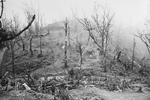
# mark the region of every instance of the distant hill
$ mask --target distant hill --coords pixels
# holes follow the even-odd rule
[[[51,23],[53,24],[48,24],[45,28],[45,29],[49,29],[51,34],[50,36],[54,38],[56,40],[54,41],[60,42],[64,42],[65,36],[64,25],[64,21],[59,21],[61,22]],[[74,20],[70,20],[72,21],[69,21],[70,33],[71,40],[75,42],[75,41],[78,35],[79,40],[81,40],[83,42],[87,39],[88,35],[86,31],[84,29],[83,31],[82,25],[78,22]]]
[[[62,30],[63,31],[64,30],[63,23],[64,22],[54,22],[56,23],[48,24],[45,28],[50,30],[51,31],[58,31]]]

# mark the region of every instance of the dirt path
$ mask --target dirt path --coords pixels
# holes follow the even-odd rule
[[[121,93],[111,92],[103,90],[97,90],[97,94],[100,95],[102,95],[108,99],[106,100],[150,100],[150,95],[146,93],[129,93],[131,92]]]
[[[99,99],[102,100],[150,100],[150,93],[139,93],[123,92],[112,92],[104,90],[99,89],[94,87],[90,88],[86,88],[82,89],[74,90],[72,92],[73,95],[77,95],[75,96],[78,97],[82,98],[87,96],[87,98],[90,98],[95,96],[103,98],[104,99]],[[88,96],[90,95],[91,97]],[[86,99],[89,100],[91,99]]]

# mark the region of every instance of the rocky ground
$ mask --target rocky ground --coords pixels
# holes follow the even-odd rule
[[[89,87],[83,88],[82,86],[82,88],[70,90],[69,93],[70,97],[71,95],[72,100],[150,100],[150,93],[146,92],[140,93],[125,91],[127,92],[121,92],[115,91],[117,92],[112,92],[101,89],[94,87]],[[12,91],[0,97],[0,100],[53,100],[53,96],[49,94],[36,93],[31,91]]]
[[[70,99],[75,100],[150,100],[150,94],[148,86],[143,85],[142,83],[145,83],[141,80],[137,80],[141,78],[136,75],[136,74],[130,76],[124,77],[113,73],[113,67],[116,68],[116,65],[112,66],[112,72],[106,72],[108,73],[103,72],[103,69],[97,60],[98,59],[86,59],[83,64],[82,67],[82,72],[85,77],[84,78],[86,79],[82,79],[82,81],[84,84],[75,89],[70,90],[68,91],[70,98]],[[63,68],[63,60],[61,59],[56,58],[56,61],[52,61],[55,59],[53,57],[48,55],[44,55],[43,57],[37,58],[37,56],[29,57],[25,56],[25,57],[19,59],[18,62],[22,61],[31,63],[24,63],[25,68],[27,65],[33,67],[33,72],[31,73],[31,77],[33,74],[37,74],[39,78],[44,77],[45,74],[47,78],[49,78],[58,75],[58,77],[64,75],[66,78],[67,76],[65,72],[66,72]],[[27,90],[19,91],[11,90],[11,91],[4,93],[0,95],[0,100],[54,100],[54,96],[49,93],[40,93],[30,90],[32,91],[25,91]],[[121,88],[115,87],[120,85],[122,79],[125,79],[127,83],[129,83],[130,87],[132,85],[132,89],[127,88],[126,90],[122,91]],[[24,68],[22,63],[20,64],[19,62],[18,67],[18,68],[20,72],[25,69]],[[142,87],[142,91],[138,92],[139,87]],[[117,67],[117,70],[120,70],[119,67]],[[74,64],[70,64],[71,67]],[[21,68],[20,66],[22,66],[22,70]],[[36,67],[32,66],[35,65]],[[76,61],[72,62],[75,63],[75,62]],[[41,63],[36,63],[39,62]],[[86,83],[83,82],[88,82]]]

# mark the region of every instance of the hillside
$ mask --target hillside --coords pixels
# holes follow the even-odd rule
[[[65,9],[66,20],[62,21],[61,17],[64,16],[63,9],[69,5],[62,7],[61,3],[65,4],[69,1],[57,2],[52,7],[57,7],[58,12],[53,9],[49,9],[39,6],[43,3],[47,3],[49,7],[51,2],[47,2],[38,0],[38,5],[33,3],[33,8],[35,9],[25,7],[25,18],[27,23],[20,23],[19,18],[20,17],[12,15],[13,19],[6,18],[7,16],[3,17],[4,3],[5,1],[1,0],[0,3],[1,7],[0,24],[0,100],[150,100],[150,50],[150,36],[148,30],[141,31],[141,26],[143,25],[133,26],[137,23],[140,23],[138,20],[143,17],[137,16],[136,22],[133,21],[134,18],[130,18],[124,14],[123,14],[126,8],[121,10],[122,15],[126,16],[125,19],[129,19],[130,23],[126,22],[122,23],[122,18],[114,18],[114,14],[104,7],[100,6],[95,2],[94,9],[90,15],[82,17],[77,17],[81,19],[76,18],[67,20],[69,17]],[[56,22],[45,19],[41,12],[42,8],[48,10],[49,14],[55,18],[61,18]],[[83,6],[85,9],[90,8],[87,6]],[[86,5],[87,0],[82,3]],[[72,1],[72,6],[76,3]],[[57,15],[58,16],[53,15],[54,11]],[[55,22],[47,25],[50,22]],[[123,5],[127,6],[124,2]],[[119,4],[119,1],[115,2]]]

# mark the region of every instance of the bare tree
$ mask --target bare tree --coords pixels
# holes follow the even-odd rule
[[[149,54],[150,54],[150,34],[143,32],[144,33],[140,32],[139,31],[138,35],[134,35],[137,36],[140,40],[141,38],[141,40],[145,45],[147,49]]]
[[[15,50],[16,52],[15,48],[15,44],[18,44],[18,46],[20,41],[19,40],[19,36],[17,37],[13,40],[10,40],[9,42],[11,54],[11,59],[12,69],[13,77],[15,80]],[[10,21],[10,23],[9,27],[8,27],[11,32],[14,32],[11,34],[16,34],[19,30],[19,22],[17,16],[13,17],[13,19],[14,20]]]
[[[110,12],[108,12],[105,10],[104,10],[102,15],[100,16],[97,12],[93,17],[92,15],[92,20],[91,20],[87,18],[77,20],[83,25],[84,29],[88,32],[90,37],[94,42],[97,46],[99,51],[99,56],[103,55],[104,59],[103,61],[104,65],[106,62],[105,58],[106,58],[107,51],[110,37],[110,36],[112,24],[113,15],[110,14]],[[106,67],[103,68],[105,68],[104,70],[106,71]]]
[[[5,43],[8,41],[13,40],[19,36],[25,31],[29,28],[35,19],[35,15],[33,15],[31,20],[29,21],[28,25],[21,30],[16,33],[14,31],[10,31],[6,29],[5,28],[7,27],[3,27],[1,20],[0,23],[0,41],[1,51],[2,51],[0,55],[1,55],[0,60],[0,65],[2,60],[3,60],[3,56],[6,50],[6,48],[4,47],[6,47]],[[2,3],[5,1],[2,0],[0,1],[1,5],[1,10],[0,19],[2,19],[3,12],[4,8],[4,4]],[[2,70],[2,65],[1,68]],[[2,76],[2,71],[1,74]]]
[[[77,38],[76,42],[77,50],[76,50],[79,54],[80,60],[79,58],[79,62],[80,70],[82,68],[83,60],[83,54],[85,50],[85,47],[81,41]]]
[[[133,70],[135,57],[135,52],[136,42],[134,37],[133,41],[133,45],[132,58],[132,63],[131,70]]]
[[[16,33],[19,31],[20,27],[18,26],[20,26],[18,18],[18,16],[14,16],[13,19],[12,24],[9,26],[13,26],[11,28],[11,30]],[[25,45],[25,40],[23,34],[21,37],[21,35],[17,37],[15,43],[16,41],[16,44],[20,47],[22,47],[22,50],[25,51],[26,50]]]
[[[33,53],[33,48],[32,43],[34,39],[39,39],[39,49],[40,53],[39,56],[42,56],[42,46],[43,44],[42,39],[48,35],[49,35],[49,31],[48,29],[46,33],[43,33],[43,29],[41,28],[45,27],[43,25],[42,16],[41,18],[40,14],[38,14],[38,18],[35,22],[28,30],[29,34],[25,37],[29,40],[29,50],[32,57]],[[32,13],[30,9],[28,9],[25,11],[27,20],[29,21],[31,18]],[[35,10],[32,11],[35,12]]]
[[[11,57],[12,69],[13,77],[15,80],[15,55],[14,46],[15,44],[11,39],[10,44],[11,53]]]
[[[28,32],[29,32],[28,36],[29,42],[29,50],[32,57],[33,54],[32,43],[34,35],[35,35],[35,31],[32,25],[29,29],[28,27]],[[26,17],[27,21],[30,21],[32,14],[30,10],[26,10],[25,14],[26,12]]]
[[[21,47],[22,45],[22,50],[25,51],[26,50],[25,41],[23,36],[19,36],[18,39],[19,37],[19,42],[20,40],[22,44]]]
[[[41,16],[40,15],[41,14],[37,14],[40,16],[37,17],[39,17],[36,23],[35,24],[35,29],[36,35],[39,39],[40,43],[39,44],[40,54],[38,55],[42,56],[43,52],[42,54],[42,49],[43,45],[42,47],[43,44],[42,39],[48,35],[50,34],[50,30],[48,28],[47,31],[48,32],[44,33],[42,31],[43,25],[43,21]]]
[[[33,32],[30,28],[29,30],[30,35],[29,44],[29,49],[31,56],[33,55],[33,51],[32,46],[33,35],[32,34]]]
[[[67,38],[68,34],[68,30],[69,24],[68,26],[69,23],[67,19],[66,20],[64,24],[65,34],[65,45],[64,58],[64,68],[68,68],[68,59],[67,55],[68,43],[68,39]]]
[[[109,14],[111,13],[104,11],[103,15],[102,16],[102,20],[100,20],[100,18],[98,14],[96,12],[95,16],[92,17],[94,21],[95,27],[95,29],[99,36],[100,37],[97,37],[101,39],[100,43],[101,41],[101,54],[104,54],[104,57],[107,51],[108,42],[109,38],[111,31],[110,33],[111,24],[113,16]],[[98,40],[98,38],[97,40],[95,36],[95,40],[99,41]]]

